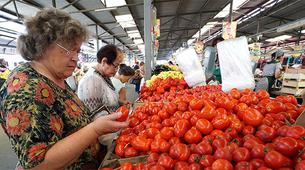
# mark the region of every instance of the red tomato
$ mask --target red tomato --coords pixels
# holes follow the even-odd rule
[[[235,99],[239,99],[241,97],[241,93],[237,90],[239,89],[234,88],[230,90],[229,95]]]
[[[162,119],[160,120],[164,120],[170,117],[170,115],[167,111],[162,109],[163,110],[161,110],[158,112],[158,116]]]
[[[198,115],[197,114],[193,114],[193,115],[190,119],[191,125],[194,126],[195,126],[197,122],[199,119]]]
[[[268,103],[265,108],[268,113],[277,113],[282,112],[286,110],[285,106],[282,102],[276,101],[272,101]]]
[[[243,147],[240,147],[238,148],[234,151],[232,156],[233,160],[235,160],[237,162],[245,161],[249,161],[250,159],[250,153],[248,149]]]
[[[119,170],[133,170],[133,164],[129,162],[125,162],[121,164],[119,168],[121,169]]]
[[[188,104],[184,102],[178,102],[177,104],[177,108],[178,110],[183,112],[188,110]]]
[[[129,124],[129,127],[133,128],[133,127],[137,126],[140,122],[138,118],[133,117],[128,120]]]
[[[243,135],[252,134],[256,133],[255,132],[255,128],[252,126],[246,125],[248,126],[244,126],[243,131],[242,130]]]
[[[222,138],[218,139],[213,140],[212,145],[213,149],[216,150],[218,148],[222,148],[228,145],[226,144],[228,143],[226,139]]]
[[[134,157],[138,155],[138,154],[137,150],[132,147],[126,147],[125,152],[124,150],[124,155],[126,158],[130,157]]]
[[[253,159],[249,162],[253,165],[254,169],[257,169],[261,167],[266,166],[265,162],[261,159]]]
[[[150,150],[151,140],[149,140],[146,138],[142,136],[138,136],[134,138],[131,142],[131,144],[136,150],[141,151],[148,151]]]
[[[178,120],[174,126],[174,130],[175,136],[179,137],[183,137],[185,133],[189,130],[190,126],[190,124],[188,120],[184,119],[179,119],[181,120]]]
[[[265,150],[265,146],[261,144],[258,144],[254,146],[253,147],[250,153],[250,154],[252,158],[259,158],[263,159],[265,155],[264,151],[265,152],[264,148]]]
[[[212,170],[233,170],[233,168],[232,164],[228,161],[224,159],[217,159],[217,160],[213,162],[212,166]]]
[[[204,155],[208,155],[212,154],[213,150],[213,149],[209,142],[205,140],[204,140],[198,144],[197,145],[195,151],[197,154]]]
[[[167,112],[171,115],[173,115],[177,110],[177,105],[173,103],[169,103],[164,106],[164,107],[166,111]]]
[[[290,167],[292,165],[292,161],[288,158],[284,156],[280,153],[276,151],[272,150],[273,151],[268,152],[265,156],[264,160],[265,162],[268,166],[268,167],[273,168]]]
[[[133,170],[144,170],[145,166],[146,165],[142,162],[139,163],[135,165],[134,164]]]
[[[198,154],[191,154],[189,157],[188,162],[191,163],[199,163],[201,159],[201,156]]]
[[[215,129],[220,129],[218,130],[226,129],[229,125],[230,127],[230,120],[226,118],[219,118],[217,117],[212,120],[212,124]]]
[[[157,139],[155,138],[152,142],[150,148],[151,146],[151,151],[154,152],[160,152],[165,153],[169,151],[170,145],[165,139],[161,138],[157,138]]]
[[[200,164],[198,163],[192,163],[188,166],[188,170],[202,170],[202,168]]]
[[[273,140],[276,136],[276,131],[271,127],[265,126],[267,127],[265,127],[262,129],[261,129],[256,132],[256,136],[261,140],[265,142],[268,142]]]
[[[180,138],[173,136],[175,137],[173,137],[169,140],[169,144],[172,145],[179,143],[180,143]]]
[[[194,99],[190,101],[189,105],[192,110],[201,110],[204,104],[203,100],[198,99]]]
[[[298,153],[298,144],[297,140],[291,137],[284,137],[280,138],[276,138],[278,139],[274,141],[275,149],[277,151],[281,153],[286,156],[291,157],[296,156]]]
[[[189,165],[187,162],[181,161],[179,161],[175,163],[174,169],[177,170],[187,170]]]
[[[295,170],[305,170],[305,160],[301,161],[296,164]]]
[[[123,157],[124,156],[125,148],[127,145],[128,144],[122,143],[117,143],[115,149],[115,154],[121,157]]]
[[[252,108],[249,108],[244,111],[243,121],[248,125],[257,126],[261,125],[263,119],[263,115],[257,110]]]
[[[167,154],[161,154],[159,157],[157,164],[164,167],[164,168],[168,169],[172,169],[174,166],[174,160]]]
[[[215,157],[211,155],[203,155],[200,161],[200,165],[204,167],[205,168],[211,166],[212,166],[213,162],[215,161]]]
[[[200,131],[197,130],[196,127],[193,127],[185,133],[184,137],[185,141],[189,143],[190,144],[194,144],[192,143],[196,144],[202,140],[202,136],[200,132]]]
[[[221,97],[217,97],[215,100],[216,105],[219,107],[229,110],[233,109],[234,105],[234,103],[226,96],[219,96]]]
[[[173,159],[177,160],[184,161],[188,160],[190,155],[190,151],[187,145],[180,143],[173,145],[170,149],[169,154]]]
[[[254,170],[254,166],[250,163],[246,161],[240,161],[242,162],[238,162],[235,166],[235,170]]]
[[[217,148],[214,154],[214,157],[217,159],[225,159],[231,162],[232,160],[232,153],[231,153],[229,148],[228,147],[225,147],[221,148]]]
[[[209,105],[205,105],[205,106],[201,111],[199,115],[198,113],[198,117],[200,118],[203,118],[208,120],[211,121],[217,114],[213,106]]]
[[[163,127],[160,132],[161,137],[165,139],[166,140],[168,140],[174,136],[174,130],[172,128],[168,127]]]
[[[258,91],[257,91],[256,95],[259,99],[260,100],[265,99],[269,99],[269,97],[270,97],[268,92],[264,90],[260,90]]]
[[[288,137],[292,137],[296,139],[300,139],[300,138],[305,136],[305,128],[301,126],[291,126],[287,132],[286,135]]]
[[[147,159],[148,164],[149,163],[151,163],[155,162],[156,163],[157,162],[159,158],[159,154],[155,153],[151,152],[153,153],[150,153]]]
[[[153,139],[156,135],[160,133],[160,131],[156,128],[148,128],[147,130],[146,128],[147,134],[148,137]]]
[[[119,107],[116,111],[116,112],[120,112],[123,114],[120,116],[121,117],[115,120],[122,122],[127,120],[129,111],[126,106],[123,106]]]

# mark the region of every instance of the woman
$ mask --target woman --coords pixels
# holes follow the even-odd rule
[[[98,64],[94,68],[90,68],[80,81],[78,89],[78,95],[81,100],[86,104],[90,111],[94,111],[102,106],[107,106],[110,112],[115,111],[122,104],[122,101],[119,101],[119,95],[115,92],[115,88],[111,82],[110,77],[113,77],[116,73],[120,65],[124,58],[123,52],[118,48],[114,45],[110,44],[103,47],[97,52],[97,58]],[[104,111],[102,114],[106,114]]]
[[[29,62],[21,65],[14,69],[1,89],[0,94],[0,122],[10,141],[19,161],[18,169],[96,169],[98,165],[96,158],[99,146],[97,142],[98,136],[117,131],[121,128],[126,127],[128,123],[114,121],[122,114],[118,113],[99,118],[90,123],[89,115],[89,111],[73,92],[65,82],[65,79],[71,75],[77,64],[79,54],[81,45],[87,38],[87,30],[77,21],[73,19],[65,12],[53,8],[40,11],[33,17],[29,19],[25,22],[27,33],[22,35],[18,38],[17,47],[22,57]]]
[[[135,75],[135,70],[131,68],[131,67],[124,64],[121,64],[119,68],[118,73],[114,76],[116,77],[111,77],[111,80],[115,88],[115,92],[119,95],[119,100],[124,104],[128,104],[128,101],[126,99],[126,91],[125,86],[124,84],[129,81],[129,79]]]

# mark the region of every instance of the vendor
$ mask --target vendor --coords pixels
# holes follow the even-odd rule
[[[281,63],[283,59],[284,53],[282,50],[277,50],[276,52],[272,53],[271,58],[271,60],[264,65],[263,69],[262,76],[268,79],[268,89],[270,92],[271,88],[275,82],[275,80],[281,76],[281,73],[282,67]]]

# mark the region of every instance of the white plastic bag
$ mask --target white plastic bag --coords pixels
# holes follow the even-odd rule
[[[190,47],[191,48],[185,49],[178,54],[176,60],[177,65],[178,63],[179,68],[183,73],[185,81],[187,82],[188,86],[193,87],[199,85],[205,85],[206,83],[205,74],[199,59],[194,49]]]
[[[222,81],[222,90],[226,92],[234,88],[241,90],[248,88],[254,89],[255,85],[254,78],[252,71],[251,65],[250,56],[248,45],[246,37],[243,36],[239,38],[223,41],[217,44],[217,48],[221,73]]]

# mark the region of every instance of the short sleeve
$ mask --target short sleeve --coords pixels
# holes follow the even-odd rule
[[[282,67],[281,63],[277,63],[276,66],[276,70],[281,70],[282,68]]]
[[[44,161],[45,155],[48,149],[61,138],[63,130],[63,122],[60,116],[52,113],[51,107],[56,99],[53,91],[50,86],[42,81],[27,81],[27,75],[22,73],[18,73],[8,80],[7,84],[7,88],[2,89],[1,94],[5,94],[1,103],[1,109],[3,121],[2,124],[9,137],[12,147],[15,152],[22,167],[26,169],[35,167]]]

